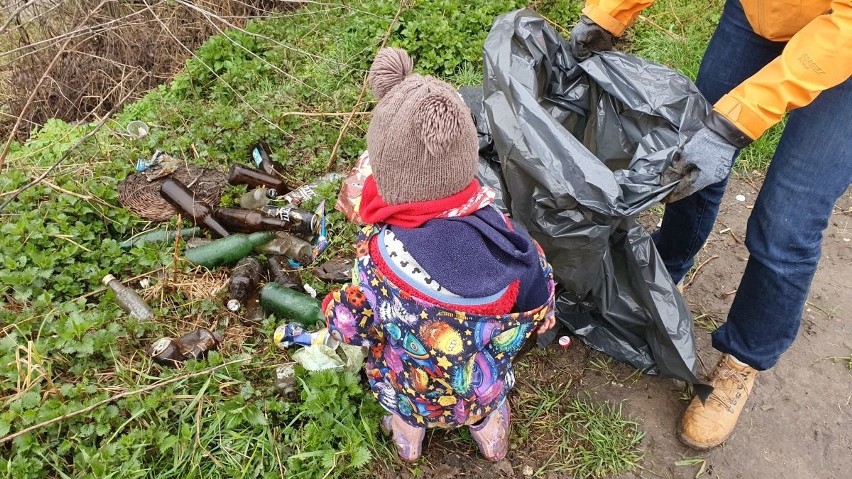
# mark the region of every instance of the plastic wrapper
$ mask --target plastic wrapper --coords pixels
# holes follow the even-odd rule
[[[557,299],[557,318],[586,344],[647,373],[677,378],[697,385],[700,395],[708,390],[695,376],[696,360],[691,314],[664,266],[648,233],[638,224],[637,215],[663,199],[675,185],[660,186],[660,176],[709,112],[709,106],[688,78],[665,67],[617,52],[601,53],[579,63],[573,58],[567,41],[535,13],[524,9],[498,18],[485,43],[485,77],[480,104],[475,91],[459,92],[470,105],[480,136],[480,178],[483,183],[503,189],[500,203],[543,247],[561,289]]]
[[[350,173],[343,181],[339,195],[334,208],[343,213],[348,220],[357,224],[363,224],[359,213],[359,209],[364,183],[372,173],[368,151],[364,151],[359,157]]]

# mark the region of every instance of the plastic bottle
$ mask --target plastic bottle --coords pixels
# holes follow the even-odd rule
[[[121,284],[112,274],[108,274],[102,279],[102,283],[113,291],[116,296],[116,301],[123,310],[133,316],[139,319],[153,319],[154,313],[150,306],[131,288]]]
[[[241,196],[240,201],[240,207],[248,209],[258,209],[269,204],[270,201],[269,192],[275,190],[270,190],[265,187],[260,187],[251,190]]]
[[[217,208],[214,213],[215,218],[229,230],[236,232],[247,233],[259,231],[284,230],[291,228],[291,224],[274,217],[269,216],[255,210],[239,208]]]
[[[288,224],[287,231],[302,235],[311,236],[315,234],[319,231],[321,216],[300,208],[290,205],[283,207],[277,207],[269,206],[263,207],[259,210],[265,215],[276,218]]]
[[[256,248],[255,251],[261,254],[283,256],[294,260],[305,265],[311,261],[312,250],[312,246],[305,241],[283,232],[276,232],[274,238],[269,242]]]
[[[228,176],[228,183],[234,185],[247,185],[253,187],[259,187],[263,186],[275,190],[275,195],[282,195],[288,193],[290,190],[281,178],[269,174],[262,171],[252,169],[234,163],[230,168]]]
[[[324,323],[324,317],[321,311],[319,302],[309,296],[273,282],[265,285],[261,290],[261,305],[279,319],[292,320],[307,326],[312,326],[318,323]]]
[[[281,256],[270,256],[267,261],[270,274],[270,280],[275,282],[283,286],[302,293],[304,290],[295,271],[290,271]]]
[[[193,264],[209,268],[213,268],[222,265],[234,264],[251,253],[254,248],[271,240],[275,235],[271,232],[257,232],[249,235],[235,234],[211,242],[205,245],[190,249],[185,251],[185,258]]]
[[[308,346],[322,344],[334,349],[340,344],[330,335],[326,327],[314,332],[306,331],[302,325],[297,323],[286,323],[278,327],[275,331],[273,337],[274,343],[281,349],[286,349],[296,346]]]
[[[267,144],[263,142],[259,142],[252,146],[250,153],[251,160],[259,170],[271,175],[280,175],[284,170],[281,165],[271,160],[269,156],[269,148]]]
[[[192,228],[183,228],[179,230],[173,229],[162,228],[136,235],[120,243],[119,246],[123,249],[128,249],[134,246],[140,245],[151,242],[172,242],[178,235],[182,238],[192,238],[201,233],[201,229],[197,227]]]
[[[227,309],[233,312],[237,312],[241,309],[248,298],[255,292],[260,280],[261,264],[256,258],[251,257],[247,257],[240,260],[233,269],[229,284],[229,298],[226,304]]]
[[[213,208],[209,205],[201,201],[196,200],[193,192],[186,187],[183,183],[173,178],[167,178],[161,186],[160,193],[162,197],[177,209],[186,215],[192,218],[195,224],[204,227],[219,237],[226,237],[230,233],[218,222],[212,216]]]

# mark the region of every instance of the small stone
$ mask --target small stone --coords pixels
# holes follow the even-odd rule
[[[528,465],[525,465],[522,470],[522,474],[525,476],[532,476],[534,473],[534,471],[532,467]]]

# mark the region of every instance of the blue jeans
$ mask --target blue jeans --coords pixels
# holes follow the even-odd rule
[[[781,354],[789,348],[797,335],[805,302],[821,253],[822,232],[827,226],[834,204],[852,182],[852,78],[823,92],[809,105],[791,112],[748,223],[746,243],[750,256],[727,320],[712,336],[714,348],[734,356],[760,371],[776,365]],[[709,101],[714,102],[779,55],[786,44],[767,40],[755,34],[748,23],[738,0],[728,0],[717,28],[704,55],[696,83],[699,89]],[[678,202],[667,205],[661,228],[652,235],[661,256],[673,280],[679,282],[693,265],[695,257],[712,230],[726,186],[726,179]]]

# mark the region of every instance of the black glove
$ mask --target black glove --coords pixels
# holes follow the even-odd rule
[[[600,26],[583,14],[580,20],[573,28],[570,35],[570,44],[573,55],[577,60],[584,60],[590,57],[593,51],[607,51],[612,50],[616,37],[611,33]]]
[[[738,129],[725,118],[714,111],[705,121],[705,127],[696,132],[685,144],[682,152],[662,174],[661,185],[667,185],[675,182],[679,182],[666,198],[664,202],[674,202],[684,198],[706,187],[724,180],[730,174],[737,151],[748,145],[752,140]]]

